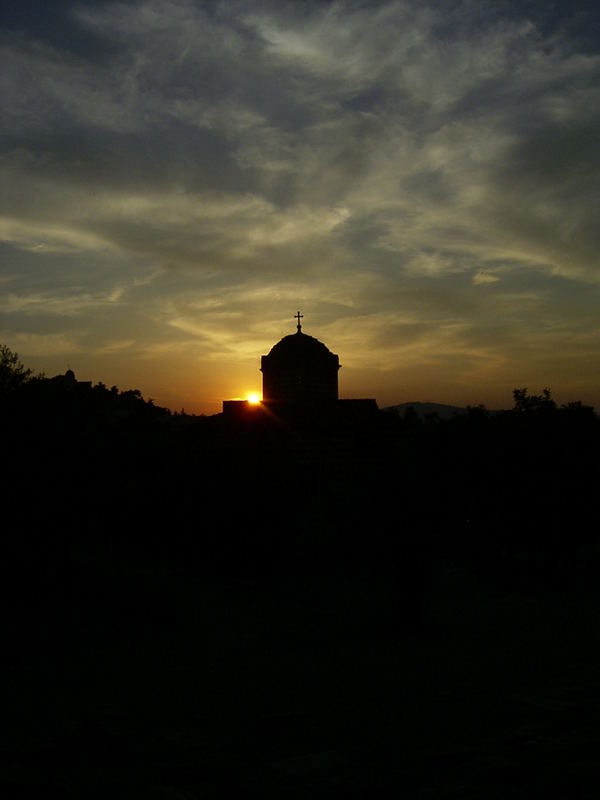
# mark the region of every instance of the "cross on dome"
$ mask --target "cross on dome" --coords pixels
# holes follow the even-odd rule
[[[300,321],[303,317],[303,315],[298,311],[294,318],[297,319],[297,332],[300,333],[301,331],[301,323]]]

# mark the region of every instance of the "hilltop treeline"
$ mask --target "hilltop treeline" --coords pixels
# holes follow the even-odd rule
[[[331,591],[332,586],[387,592],[399,608],[408,598],[426,597],[428,570],[441,559],[487,573],[500,586],[526,591],[571,591],[592,583],[596,565],[599,420],[593,409],[576,402],[558,408],[547,390],[540,397],[517,388],[512,411],[491,413],[479,406],[451,420],[400,418],[381,412],[361,421],[305,419],[294,424],[259,413],[251,420],[175,415],[143,399],[140,393],[78,382],[72,373],[50,379],[33,375],[4,347],[0,372],[0,426],[7,477],[4,486],[4,584],[24,608],[49,609],[53,598],[73,607],[90,591],[103,598],[104,576],[120,569],[162,568],[196,575],[198,580],[239,591]]]

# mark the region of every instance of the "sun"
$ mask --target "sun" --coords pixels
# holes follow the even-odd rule
[[[261,402],[259,393],[257,392],[249,392],[247,395],[247,401],[252,405],[256,405],[260,403]]]

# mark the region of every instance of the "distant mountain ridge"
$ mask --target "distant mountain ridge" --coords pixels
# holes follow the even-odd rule
[[[403,417],[407,409],[412,408],[419,419],[424,419],[429,415],[435,414],[441,419],[450,419],[455,416],[467,413],[467,409],[463,407],[459,407],[445,404],[426,402],[408,402],[386,407],[381,410],[386,412],[395,414]]]

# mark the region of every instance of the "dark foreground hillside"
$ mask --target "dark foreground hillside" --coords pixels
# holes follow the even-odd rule
[[[242,796],[401,796],[431,798],[528,797],[555,793],[579,799],[596,797],[600,705],[598,555],[596,527],[597,487],[598,418],[578,404],[558,410],[549,397],[516,392],[514,411],[494,416],[479,408],[453,421],[398,419],[382,414],[357,422],[313,419],[293,420],[173,417],[133,394],[74,382],[29,380],[3,393],[1,421],[6,471],[3,575],[6,657],[0,788],[3,796],[124,797],[188,798],[221,797],[227,788]]]
[[[167,572],[114,570],[97,591],[95,613],[70,626],[68,643],[55,632],[28,645],[25,665],[18,665],[22,652],[10,654],[2,775],[3,796],[39,796],[52,788],[61,797],[221,797],[225,788],[248,796],[309,797],[403,794],[409,797],[469,798],[550,796],[597,797],[600,693],[597,595],[563,597],[496,592],[469,573],[442,563],[433,570],[429,626],[419,635],[365,625],[368,610],[352,596],[343,604],[320,604],[288,596],[264,597],[212,587]],[[102,612],[119,604],[119,614]]]

